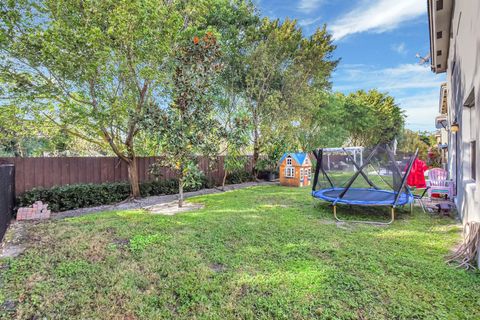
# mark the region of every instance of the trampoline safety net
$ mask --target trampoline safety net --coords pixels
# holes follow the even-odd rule
[[[403,205],[412,201],[410,191],[406,183],[406,178],[417,153],[405,158],[396,159],[395,155],[387,143],[370,148],[349,148],[319,149],[314,152],[317,161],[312,189],[312,196],[334,203],[343,203],[363,205]]]

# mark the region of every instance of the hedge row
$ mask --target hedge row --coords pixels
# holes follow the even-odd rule
[[[244,171],[238,171],[234,172],[231,172],[233,173],[227,175],[226,180],[226,184],[236,184],[253,181],[254,180],[252,175],[250,172]]]
[[[119,202],[128,198],[130,194],[130,185],[126,182],[119,182],[115,183],[91,184],[80,184],[60,186],[47,189],[41,188],[33,189],[24,193],[17,198],[17,207],[23,207],[28,206],[39,200],[49,205],[49,209],[55,212],[58,212],[87,207],[111,204]],[[140,184],[140,189],[142,197],[158,195],[166,195],[178,193],[178,180],[170,180],[146,182]],[[251,180],[249,173],[235,173],[227,177],[227,183],[239,183]],[[185,192],[193,191],[214,186],[210,182],[205,179],[199,188],[185,188]]]

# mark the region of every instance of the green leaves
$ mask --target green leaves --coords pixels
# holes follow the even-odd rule
[[[130,193],[130,187],[128,183],[120,182],[116,183],[90,184],[79,184],[54,187],[48,189],[40,188],[29,190],[17,198],[17,204],[19,207],[24,206],[28,206],[39,200],[49,205],[49,209],[56,212],[71,210],[80,208],[117,203],[126,199]],[[141,183],[140,188],[142,196],[147,197],[147,196],[177,194],[179,185],[177,180],[164,180],[160,181],[154,181]],[[195,182],[190,184],[186,187],[186,191],[195,191],[208,186],[207,180],[203,175],[199,175]]]
[[[218,154],[218,144],[220,129],[219,123],[215,118],[215,83],[222,68],[220,47],[214,34],[207,31],[203,36],[195,36],[178,50],[174,61],[175,69],[173,80],[172,100],[168,108],[162,109],[153,107],[149,109],[150,113],[145,119],[144,124],[152,134],[157,136],[160,143],[161,152],[164,157],[162,164],[171,168],[177,172],[179,176],[181,195],[183,186],[196,187],[203,176],[198,169],[195,159],[197,154],[201,154],[208,157],[212,157]]]
[[[394,138],[399,137],[403,129],[405,120],[404,111],[395,103],[394,98],[385,93],[384,94],[374,89],[367,92],[361,90],[351,94],[346,99],[346,106],[348,113],[347,123],[350,134],[350,143],[354,145],[365,146],[369,146],[381,143],[391,142]]]
[[[431,133],[426,131],[424,132],[418,132],[407,129],[404,129],[398,139],[398,150],[403,153],[407,154],[411,153],[418,148],[419,150],[419,158],[423,160],[428,159],[428,152],[436,150],[436,148],[430,148],[437,144],[435,136]],[[440,166],[440,164],[434,166]]]
[[[285,143],[283,152],[288,149],[293,150],[298,147],[297,133],[302,130],[308,130],[311,123],[308,119],[313,118],[319,104],[318,96],[324,91],[329,89],[329,77],[338,62],[330,57],[335,48],[331,41],[331,37],[324,28],[318,30],[309,38],[303,37],[302,31],[297,25],[296,21],[287,19],[283,22],[264,18],[259,26],[248,35],[251,42],[245,57],[245,93],[252,119],[253,127],[254,159],[258,153],[266,153],[271,160],[277,154],[269,151],[281,138]],[[268,167],[275,165],[271,162]]]

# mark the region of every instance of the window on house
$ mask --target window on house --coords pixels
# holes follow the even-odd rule
[[[311,169],[307,169],[307,177],[310,178],[311,178]]]
[[[291,157],[287,157],[286,161],[287,165],[287,166],[291,166],[292,164],[292,158]]]
[[[475,107],[475,92],[473,87],[472,89],[464,103],[464,107],[471,108]]]
[[[295,168],[291,167],[286,167],[285,170],[285,177],[289,178],[293,178],[295,175]]]
[[[467,137],[466,137],[470,142],[470,174],[470,179],[476,180],[476,140],[474,140],[476,136],[476,131],[477,125],[475,117],[476,113],[475,112],[475,90],[476,89],[472,88],[469,94],[464,103],[465,108],[463,113],[468,119],[468,125],[469,127],[466,133]]]
[[[471,172],[471,178],[472,180],[476,180],[476,141],[472,141],[470,144],[470,148]]]
[[[303,180],[304,178],[304,170],[302,167],[300,170],[300,179]]]
[[[437,0],[436,3],[436,9],[437,11],[442,10],[443,10],[443,0]]]

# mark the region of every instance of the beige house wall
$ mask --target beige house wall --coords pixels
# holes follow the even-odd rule
[[[461,0],[455,1],[453,6],[447,71],[448,107],[448,121],[450,125],[456,121],[461,129],[456,133],[448,132],[449,148],[448,168],[452,178],[457,184],[457,195],[455,200],[463,223],[471,221],[480,221],[480,149],[478,145],[480,140],[480,1]],[[475,157],[472,157],[472,141],[476,141],[476,148]],[[476,174],[473,175],[472,165],[476,167]],[[471,162],[476,157],[475,163]]]

